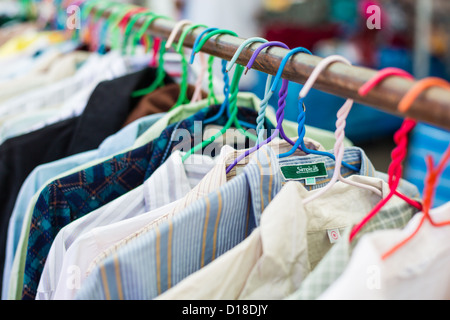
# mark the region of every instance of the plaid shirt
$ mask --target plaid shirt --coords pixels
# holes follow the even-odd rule
[[[184,129],[194,134],[195,122],[205,120],[218,112],[219,106],[203,109],[194,115],[173,125],[168,126],[157,139],[137,149],[115,156],[100,164],[54,181],[41,192],[34,209],[30,228],[25,267],[22,296],[22,300],[35,299],[38,283],[53,241],[60,230],[67,224],[108,203],[142,184],[165,160],[169,154],[168,150],[178,145],[179,141],[171,141],[172,136],[176,129]],[[238,118],[250,122],[255,122],[257,114],[254,110],[241,108]],[[218,125],[224,125],[227,120],[226,114],[214,123]],[[200,139],[192,134],[190,136],[192,146]]]

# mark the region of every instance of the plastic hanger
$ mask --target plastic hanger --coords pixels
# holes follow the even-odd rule
[[[110,14],[108,18],[103,20],[103,24],[101,26],[99,35],[97,41],[97,52],[103,55],[106,51],[106,42],[108,33],[112,19],[115,17],[120,10],[123,10],[122,6],[113,6]],[[98,22],[100,19],[103,13],[108,7],[108,6],[103,7],[105,8],[97,8],[96,14],[94,15],[93,20]]]
[[[376,205],[370,213],[357,225],[353,229],[350,235],[350,242],[354,239],[356,235],[369,220],[373,218],[392,197],[396,195],[412,206],[416,207],[418,210],[422,210],[422,204],[407,197],[396,190],[402,178],[403,168],[402,163],[407,156],[408,137],[409,133],[414,129],[417,123],[414,119],[405,118],[400,129],[394,134],[394,140],[397,146],[392,153],[392,161],[388,170],[390,193]],[[425,88],[424,86],[439,85],[445,87],[447,84],[440,79],[432,78],[428,78],[418,82],[405,96],[400,102],[398,109],[407,110],[415,99]],[[369,90],[386,77],[391,75],[396,76],[401,76],[413,80],[413,76],[402,70],[394,68],[388,68],[383,70],[372,79],[367,82],[359,91],[363,95],[367,94]]]
[[[152,92],[163,85],[166,74],[164,67],[164,55],[166,51],[165,45],[166,41],[162,41],[160,44],[159,53],[159,58],[155,81],[147,88],[142,89],[134,91],[131,95],[133,97],[140,97],[144,95],[148,94]],[[139,40],[142,39],[150,25],[157,19],[162,19],[171,20],[170,18],[162,15],[153,15],[143,23],[141,27],[137,33],[135,33],[133,43],[135,43]]]
[[[207,62],[208,66],[208,97],[207,97],[209,105],[218,104],[217,96],[215,95],[213,79],[214,75],[213,68],[214,56],[210,55]],[[195,52],[194,53],[195,48],[203,37],[206,34],[213,31],[218,30],[218,28],[210,28],[205,25],[206,29],[201,32],[196,38],[193,45],[189,61],[190,64],[193,64]],[[228,78],[224,76],[224,85],[228,87],[229,83]],[[227,95],[224,96],[227,97]]]
[[[397,195],[418,209],[423,211],[423,205],[420,204],[405,197],[396,191],[397,187],[400,182],[402,170],[402,166],[401,163],[406,156],[406,150],[408,142],[407,135],[415,126],[416,121],[405,119],[402,126],[399,131],[396,132],[395,140],[398,145],[392,154],[393,160],[388,172],[389,174],[389,183],[391,190],[388,196],[383,199],[361,222],[352,229],[349,240],[352,241],[365,224],[376,215],[387,202],[391,199],[393,195]],[[432,86],[436,86],[450,89],[450,84],[442,79],[430,77],[419,81],[414,85],[402,99],[399,104],[398,109],[405,113],[410,107],[416,98],[425,90]]]
[[[209,28],[202,33],[196,40],[191,55],[191,63],[193,63],[195,54],[199,53],[204,44],[212,37],[218,35],[224,35],[226,34],[236,36],[238,35],[234,32],[226,29],[221,29]],[[228,118],[230,116],[229,101],[229,78],[227,70],[226,72],[227,62],[225,59],[222,59],[222,71],[224,79],[224,96],[225,98],[218,113],[214,116],[204,121],[205,124],[212,123],[218,119],[227,111]],[[246,136],[251,139],[255,141],[257,140],[257,137],[243,130],[242,126],[246,126],[248,128],[256,128],[255,124],[250,123],[237,119],[236,127]],[[213,30],[207,33],[205,33],[209,30]]]
[[[270,42],[268,40],[260,37],[253,37],[247,39],[242,43],[241,44],[233,56],[231,60],[227,63],[226,72],[230,72],[232,69],[243,50],[247,46],[257,42],[264,43]]]
[[[266,111],[270,100],[274,92],[271,89],[273,75],[268,74],[266,82],[265,94],[260,104],[260,109],[257,120],[257,127],[258,143],[262,143],[264,136],[264,131],[262,130]],[[246,66],[245,74],[252,68],[252,67],[257,57],[264,48],[269,47],[278,46],[286,49],[290,49],[287,45],[281,42],[277,41],[270,41],[272,42],[267,42],[257,48],[248,62]],[[279,99],[279,106],[276,113],[277,124],[277,128],[273,136],[279,133],[281,134],[282,138],[289,142],[293,146],[294,142],[288,138],[284,132],[282,125],[278,125],[279,119],[284,119],[284,113],[285,99]],[[283,78],[282,86],[281,87],[279,97],[286,97],[289,82]],[[265,143],[268,143],[274,137],[272,137]]]
[[[224,96],[224,100],[218,113],[214,116],[208,119],[205,119],[204,123],[207,124],[212,123],[218,119],[226,112],[229,118],[230,117],[229,98],[229,92],[230,88],[229,79],[229,75],[226,69],[227,67],[227,61],[224,59],[222,59],[222,71],[224,87],[223,88]],[[201,33],[196,39],[194,43],[193,49],[191,53],[190,63],[192,64],[194,60],[196,54],[198,54],[205,43],[212,37],[216,35],[220,35],[227,34],[232,35],[237,37],[236,33],[232,31],[224,29],[212,28],[208,28]],[[209,83],[210,93],[214,91],[213,88],[213,68],[214,56],[211,55],[208,60],[209,76]],[[241,126],[240,129],[244,126],[251,128],[256,128],[256,125],[249,123],[244,121],[238,120],[238,124]],[[249,137],[253,139],[253,135],[248,135]],[[215,104],[218,104],[217,99],[215,99]],[[209,103],[211,104],[211,100]]]
[[[230,87],[230,101],[229,99],[230,115],[226,123],[220,131],[210,138],[195,146],[188,151],[182,158],[183,163],[191,154],[196,153],[196,151],[205,147],[216,140],[220,136],[222,135],[234,124],[238,129],[241,133],[245,134],[245,131],[239,128],[239,125],[237,117],[238,110],[237,105],[237,98],[239,91],[239,82],[244,70],[244,67],[240,65],[237,65],[234,72]]]
[[[194,93],[191,101],[198,101],[202,99],[202,85],[205,73],[206,73],[208,66],[205,56],[205,54],[201,52],[199,55],[200,59],[200,69],[197,73],[197,81],[195,87]],[[179,39],[178,43],[176,47],[176,51],[180,53],[184,58],[184,47],[183,47],[185,39],[188,34],[195,29],[200,27],[207,28],[207,26],[202,24],[194,24],[185,29],[182,33]],[[211,82],[209,86],[210,89],[213,90],[212,75],[213,71],[211,67],[210,73],[211,75]],[[186,69],[188,66],[186,60]]]
[[[123,55],[127,54],[127,49],[129,45],[129,41],[132,31],[133,28],[135,24],[140,18],[145,16],[149,16],[153,19],[159,18],[152,12],[139,12],[135,14],[129,19],[129,20],[124,29],[124,32],[122,44],[122,53]],[[133,49],[133,54],[134,52],[134,47],[136,46],[136,42],[133,41],[131,44]]]
[[[450,144],[442,158],[439,164],[435,167],[433,162],[433,158],[429,155],[426,159],[427,165],[427,175],[423,193],[424,193],[423,200],[423,215],[416,229],[412,234],[389,250],[382,255],[382,260],[386,260],[388,258],[409,242],[419,231],[423,224],[427,220],[435,227],[441,227],[450,225],[450,221],[438,222],[434,222],[430,214],[430,211],[437,186],[438,180],[442,174],[450,159]]]
[[[91,2],[90,2],[85,5],[85,3],[83,3],[81,14],[83,21],[87,21],[89,19],[88,25],[91,26],[91,24],[97,23],[99,19],[99,17],[103,12],[106,8],[106,4],[110,3],[107,1],[103,2],[99,2],[95,0]],[[100,37],[99,35],[96,40],[94,36],[89,42],[90,48],[95,47],[94,41],[95,39],[98,44]],[[94,6],[95,5],[97,5],[97,11],[95,15],[91,18],[89,17],[90,13]],[[108,25],[108,20],[105,20],[105,24]],[[114,7],[115,10],[118,7]]]
[[[278,155],[279,158],[287,157],[291,155],[300,147],[305,153],[326,156],[336,161],[335,155],[328,152],[308,149],[304,144],[305,128],[305,112],[306,114],[304,100],[320,74],[327,65],[334,62],[342,62],[347,64],[351,64],[349,61],[341,56],[334,55],[324,59],[314,70],[299,93],[298,105],[299,115],[297,119],[298,125],[298,138],[289,152]],[[285,56],[282,62],[272,85],[271,91],[273,92],[276,88],[278,82],[281,77],[282,73],[287,62],[291,56],[297,53],[305,53],[312,54],[306,49],[300,47],[292,50]],[[342,165],[353,171],[360,171],[356,167],[349,164],[344,161]],[[353,103],[353,100],[347,100],[345,104],[350,104],[350,109]],[[281,99],[285,100],[285,94]]]
[[[180,92],[176,103],[173,108],[175,108],[190,101],[187,97],[188,83],[188,64],[185,56],[182,50],[181,52],[177,52],[181,55],[181,62],[182,70],[181,75]],[[192,23],[190,20],[182,20],[177,22],[167,40],[166,45],[166,50],[168,50],[172,45],[176,36],[181,28]]]
[[[183,45],[185,37],[181,38],[178,44],[175,49],[181,56],[181,61],[182,67],[180,89],[180,93],[176,104],[171,108],[175,108],[190,101],[187,97],[188,84],[188,63],[186,58],[184,54]],[[207,68],[207,64],[202,52],[201,57],[201,65],[200,74],[197,75],[197,81],[195,85],[194,91],[191,102],[195,102],[202,99],[201,89],[202,91],[202,81]],[[186,34],[191,30],[201,25],[192,25],[192,21],[186,20],[180,20],[174,27],[166,43],[166,50],[170,48],[172,45],[176,36],[181,28],[187,25],[191,25],[187,30]]]
[[[246,151],[235,159],[231,165],[227,167],[226,173],[231,171],[238,163],[250,154],[258,150],[262,146],[268,143],[280,134],[287,141],[292,145],[296,144],[288,138],[285,134],[282,126],[282,122],[284,119],[285,100],[289,83],[288,80],[283,79],[279,94],[278,108],[276,114],[277,124],[275,129],[271,136],[270,136],[265,140],[263,140],[264,134],[263,127],[266,109],[269,101],[273,94],[272,87],[272,76],[268,75],[266,82],[265,95],[261,102],[260,109],[257,120],[257,134],[258,138],[256,146]],[[268,46],[278,46],[289,49],[287,45],[281,42],[275,41],[271,42],[267,42],[257,48],[253,54],[246,67],[247,72],[251,68],[259,53]],[[297,50],[307,50],[298,48]]]
[[[335,133],[336,141],[334,146],[335,160],[335,169],[332,177],[328,184],[307,198],[303,199],[303,204],[306,204],[321,196],[331,188],[338,181],[357,187],[371,191],[381,197],[382,195],[381,191],[375,187],[364,184],[358,183],[342,177],[340,170],[345,149],[344,144],[346,119],[352,107],[353,103],[353,99],[347,99],[343,106],[338,110],[337,114],[336,129]],[[300,99],[305,97],[320,73],[331,64],[338,62],[347,64],[351,64],[348,60],[341,56],[337,55],[333,55],[322,60],[316,67],[300,92]]]
[[[245,47],[255,42],[268,43],[268,40],[258,37],[255,37],[247,39],[239,46],[229,63],[226,64],[225,71],[226,73],[230,72]],[[256,141],[258,142],[259,136],[258,132],[261,131],[264,122],[263,121],[259,121],[260,123],[258,127],[258,123],[256,126],[252,124],[248,125],[246,125],[250,128],[256,128],[257,134],[257,139]],[[265,109],[263,105],[261,103],[260,108],[258,115],[257,122],[260,117],[264,118],[265,113]],[[264,115],[260,116],[263,111]]]

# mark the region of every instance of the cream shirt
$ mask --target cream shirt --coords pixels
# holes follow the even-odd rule
[[[288,181],[262,214],[260,226],[246,239],[238,245],[161,295],[157,299],[171,300],[182,299],[282,299],[292,293],[331,247],[335,240],[332,236],[334,231],[337,235],[341,229],[358,222],[381,198],[370,191],[339,182],[321,197],[305,205],[302,204],[302,199],[319,190],[307,191],[303,185],[297,182]],[[381,179],[370,177],[355,175],[348,179],[371,185],[381,190],[384,197],[389,191],[388,185]]]

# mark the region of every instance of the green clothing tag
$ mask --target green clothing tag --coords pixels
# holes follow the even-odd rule
[[[315,184],[315,178],[324,177],[328,176],[324,161],[319,163],[306,164],[298,165],[289,165],[281,166],[281,171],[283,175],[286,180],[298,180],[305,179],[308,184]]]

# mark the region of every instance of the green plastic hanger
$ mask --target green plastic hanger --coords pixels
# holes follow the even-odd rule
[[[147,16],[155,17],[156,15],[152,12],[139,12],[132,16],[128,22],[125,29],[122,44],[122,48],[121,50],[123,55],[127,54],[127,50],[129,42],[130,37],[132,33],[132,29],[137,21],[142,17]],[[131,51],[132,56],[135,52],[135,49],[137,42],[133,41],[131,44],[132,48],[132,53]]]
[[[182,70],[181,74],[180,91],[177,101],[171,109],[177,108],[179,106],[183,104],[189,103],[189,98],[187,97],[188,85],[188,63],[186,58],[184,54],[184,51],[182,46],[184,41],[183,37],[181,44],[181,50],[177,51],[177,47],[173,46],[174,49],[180,54],[181,58],[181,62]],[[178,32],[182,28],[187,25],[192,23],[188,20],[180,20],[174,27],[166,43],[166,50],[170,48],[173,44],[173,40]],[[180,45],[180,40],[179,43]]]
[[[208,75],[208,94],[207,98],[208,102],[209,105],[216,104],[218,104],[218,100],[215,94],[214,89],[213,74],[214,76],[213,70],[214,56],[209,56],[208,59],[207,63],[208,65],[207,69]],[[195,29],[200,27],[204,28],[208,28],[209,27],[203,24],[197,24],[189,27],[190,28],[185,29],[183,33],[180,37],[176,51],[180,52],[183,48],[184,40],[188,33]]]
[[[107,36],[109,30],[110,24],[114,16],[123,9],[123,4],[119,5],[112,5],[112,2],[108,1],[104,2],[101,2],[102,7],[97,7],[97,11],[93,17],[93,22],[98,24],[104,11],[112,6],[112,10],[108,18],[104,19],[103,23],[100,28],[101,32],[98,35],[97,44],[99,53],[103,53],[105,51]]]
[[[257,137],[245,131],[241,126],[238,121],[237,115],[238,111],[237,104],[237,98],[239,91],[239,83],[242,75],[244,71],[244,67],[238,64],[235,69],[230,87],[230,94],[229,105],[230,111],[228,121],[220,131],[210,138],[195,146],[188,151],[182,158],[183,162],[192,154],[199,150],[204,148],[208,145],[215,141],[216,139],[224,134],[233,125],[244,135],[257,142]],[[218,35],[228,34],[237,36],[234,32],[227,30],[223,29],[219,29],[211,32],[202,39],[198,45],[194,49],[194,54],[199,52],[204,44],[213,36]]]
[[[139,97],[148,94],[152,92],[163,85],[166,74],[164,67],[164,55],[166,51],[166,42],[164,39],[161,43],[159,51],[159,56],[157,72],[156,78],[154,82],[147,88],[141,89],[133,92],[131,97]],[[161,15],[154,15],[144,22],[140,29],[134,36],[134,43],[141,39],[145,34],[150,25],[157,19],[164,19],[171,20],[169,17]]]

